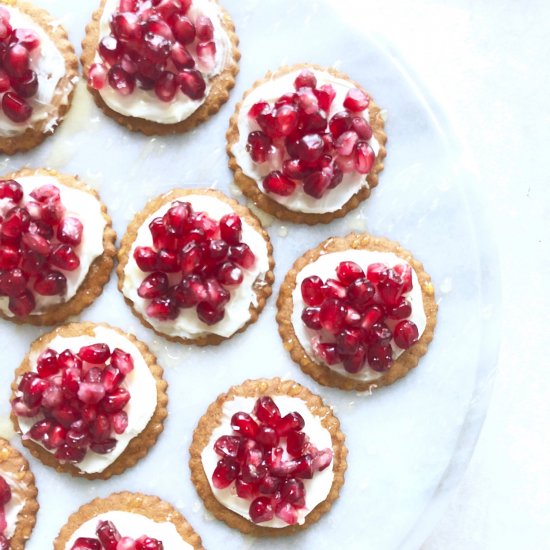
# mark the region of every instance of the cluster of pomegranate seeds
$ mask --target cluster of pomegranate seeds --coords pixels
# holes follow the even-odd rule
[[[355,262],[343,261],[336,268],[336,279],[323,280],[317,276],[310,276],[302,281],[301,292],[305,304],[301,319],[307,327],[320,333],[312,341],[314,353],[329,366],[340,362],[349,373],[357,373],[367,366],[380,373],[391,368],[393,361],[392,340],[399,349],[406,350],[419,340],[418,326],[408,319],[412,313],[411,304],[406,295],[412,290],[412,268],[407,264],[397,264],[391,268],[381,262],[368,265],[366,272]]]
[[[345,173],[356,172],[360,174],[369,174],[375,159],[375,154],[368,141],[372,136],[372,129],[361,113],[368,108],[369,98],[361,90],[353,88],[349,90],[343,104],[343,110],[336,113],[329,118],[332,104],[336,96],[336,91],[330,84],[318,86],[315,75],[310,70],[303,70],[294,81],[295,92],[283,94],[273,105],[263,101],[254,104],[247,115],[261,128],[248,134],[247,149],[253,161],[259,164],[267,163],[271,170],[263,180],[263,187],[268,192],[283,196],[292,196],[300,182],[305,193],[319,199],[330,189],[337,187],[342,181]]]
[[[91,65],[88,79],[90,86],[100,91],[107,85],[123,96],[131,95],[137,87],[146,90],[152,90],[160,101],[170,102],[179,90],[194,101],[205,96],[206,84],[203,76],[215,67],[216,46],[212,21],[208,17],[201,15],[192,20],[189,13],[192,0],[120,0],[118,9],[112,16],[110,22],[111,34],[102,38],[97,49],[102,62]]]
[[[24,122],[30,118],[33,109],[27,100],[37,94],[39,84],[37,74],[31,67],[31,52],[40,47],[40,38],[33,30],[21,28],[17,29],[10,24],[10,13],[6,8],[0,7],[0,94],[2,94],[2,110],[5,116],[14,122]]]
[[[5,513],[5,507],[11,499],[12,495],[10,486],[2,475],[0,475],[0,550],[9,550],[10,547],[8,539],[4,535],[4,533],[7,528],[7,523]]]
[[[83,461],[88,449],[100,454],[106,454],[112,451],[117,444],[116,435],[124,433],[128,424],[128,417],[124,409],[131,398],[129,391],[121,385],[134,367],[132,356],[117,347],[112,351],[106,343],[95,343],[82,347],[76,354],[67,349],[59,354],[48,347],[37,358],[36,372],[30,371],[23,375],[18,386],[19,394],[12,402],[12,409],[15,415],[21,417],[39,417],[25,436],[40,443],[47,449],[53,452],[58,461],[76,463]]]
[[[84,537],[78,538],[72,546],[71,550],[164,550],[163,542],[145,535],[141,536],[137,539],[121,535],[112,521],[99,521],[96,531],[97,538]]]
[[[224,215],[218,223],[203,212],[195,212],[189,202],[175,201],[164,215],[153,220],[149,225],[154,247],[138,246],[134,252],[134,259],[141,270],[149,273],[138,289],[138,296],[151,302],[146,307],[147,316],[161,320],[175,319],[179,314],[180,309],[195,308],[198,318],[207,325],[212,325],[224,319],[226,305],[230,299],[229,289],[238,287],[243,282],[243,270],[251,269],[257,259],[246,243],[242,242],[242,221],[236,213]]]
[[[291,525],[298,522],[298,510],[305,508],[306,489],[302,480],[312,478],[317,471],[321,471],[331,465],[333,454],[331,449],[319,450],[309,442],[309,438],[303,430],[305,424],[302,416],[297,412],[290,412],[283,417],[274,401],[269,396],[262,396],[256,401],[252,415],[242,412],[235,413],[231,420],[233,434],[221,436],[214,444],[214,450],[221,457],[212,475],[213,485],[219,489],[224,489],[235,483],[236,494],[241,498],[251,500],[249,515],[253,522],[258,523],[269,521],[276,516]]]
[[[65,215],[65,209],[61,201],[59,188],[54,185],[46,184],[33,190],[30,194],[31,199],[23,204],[23,188],[16,180],[0,180],[0,296],[7,296],[9,300],[9,309],[16,317],[24,317],[30,314],[36,306],[34,293],[44,296],[65,295],[67,288],[67,279],[64,273],[76,270],[80,264],[79,257],[75,249],[81,243],[83,226],[79,219]]]

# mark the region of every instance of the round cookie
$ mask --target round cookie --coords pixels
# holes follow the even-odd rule
[[[378,177],[384,166],[386,137],[381,110],[360,85],[341,72],[312,64],[300,64],[282,67],[254,83],[237,106],[227,133],[227,152],[236,183],[247,197],[259,207],[279,219],[306,224],[327,223],[357,207],[378,183]]]
[[[190,449],[191,478],[199,495],[207,508],[215,517],[246,534],[254,536],[280,536],[289,535],[307,528],[321,518],[330,508],[339,495],[347,465],[345,439],[338,420],[320,398],[293,380],[274,379],[246,380],[242,385],[232,387],[213,402],[198,422]]]
[[[269,236],[251,211],[218,191],[207,189],[177,189],[152,200],[135,216],[121,242],[117,272],[119,279],[119,288],[133,312],[143,324],[169,340],[195,345],[217,345],[246,328],[256,321],[272,291],[274,261]]]
[[[0,316],[15,323],[27,323],[35,325],[53,325],[79,313],[99,296],[110,277],[116,252],[114,244],[116,236],[106,209],[96,192],[81,182],[77,177],[60,174],[53,170],[39,169],[23,169],[5,176],[0,182],[0,215],[4,217],[0,225]]]
[[[171,505],[155,496],[144,495],[140,493],[121,492],[112,494],[106,498],[98,498],[80,507],[78,511],[72,514],[54,542],[54,550],[71,550],[79,537],[92,539],[93,547],[105,548],[96,532],[102,522],[112,522],[104,526],[101,531],[104,537],[114,537],[114,539],[129,537],[134,541],[148,539],[148,549],[193,550],[203,550],[201,539],[182,515]]]
[[[285,347],[302,370],[321,384],[347,390],[363,391],[390,384],[406,375],[426,352],[434,333],[437,309],[432,281],[420,262],[397,243],[384,238],[353,233],[343,238],[330,238],[298,258],[285,277],[277,300],[279,332]]]
[[[234,23],[224,8],[215,0],[172,0],[147,9],[148,16],[142,14],[143,0],[139,0],[117,15],[117,22],[110,25],[110,15],[123,3],[118,0],[102,0],[86,29],[81,60],[84,75],[88,80],[88,88],[96,103],[106,115],[133,131],[139,131],[147,135],[162,135],[186,132],[200,124],[216,113],[229,97],[229,91],[234,87],[240,56]],[[133,46],[136,41],[143,46],[139,51],[148,51],[148,59]],[[134,57],[121,58],[122,46]],[[105,46],[99,47],[105,36]]]
[[[12,387],[12,410],[11,417],[15,430],[22,435],[23,445],[44,464],[62,472],[89,479],[105,479],[120,474],[143,458],[159,437],[167,414],[167,384],[163,378],[163,371],[146,345],[131,335],[109,325],[84,322],[61,326],[37,339],[16,371]]]
[[[19,151],[25,151],[33,148],[54,132],[63,119],[71,104],[74,88],[78,78],[78,60],[64,28],[45,10],[28,3],[17,0],[0,0],[0,20],[6,32],[4,39],[0,41],[9,44],[0,76],[2,98],[0,114],[0,152],[11,155]]]

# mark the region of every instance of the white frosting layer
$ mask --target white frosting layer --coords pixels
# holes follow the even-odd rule
[[[46,308],[53,305],[66,302],[76,294],[94,260],[103,253],[103,234],[106,223],[101,211],[101,203],[91,194],[85,191],[64,185],[54,177],[38,175],[34,176],[20,177],[15,180],[23,186],[24,194],[21,205],[35,200],[29,194],[36,188],[46,184],[52,184],[59,188],[62,203],[65,208],[65,216],[73,216],[79,218],[83,225],[82,242],[74,249],[80,260],[80,264],[78,268],[72,271],[66,271],[56,268],[63,272],[67,280],[67,293],[63,296],[43,296],[34,292],[36,304],[33,314],[43,313]],[[0,309],[6,316],[14,316],[8,308],[9,298],[0,296]],[[0,216],[10,207],[7,199],[0,199]]]
[[[250,317],[249,309],[250,305],[257,305],[257,297],[253,287],[257,281],[262,281],[269,268],[269,259],[267,245],[262,235],[242,218],[242,241],[247,244],[256,257],[255,265],[249,270],[243,268],[243,282],[237,287],[230,290],[230,301],[225,307],[225,316],[219,323],[209,326],[198,319],[195,308],[181,309],[178,317],[174,320],[162,321],[148,317],[145,312],[147,306],[150,302],[139,297],[137,291],[146,274],[139,269],[133,257],[136,246],[152,246],[152,237],[148,226],[152,219],[163,216],[172,204],[168,203],[147,218],[139,229],[129,255],[129,259],[124,271],[123,292],[126,297],[132,300],[137,311],[142,314],[155,329],[168,335],[191,338],[206,334],[216,334],[223,337],[230,337],[246,323]],[[191,204],[195,212],[206,212],[213,220],[218,221],[225,215],[233,212],[232,208],[226,203],[214,197],[206,195],[187,195],[178,199]]]
[[[305,325],[301,319],[303,308],[306,307],[301,294],[301,283],[306,278],[317,274],[324,282],[329,278],[337,279],[336,274],[336,268],[341,261],[354,261],[366,271],[367,266],[373,263],[384,263],[391,267],[400,264],[408,264],[405,260],[392,253],[363,250],[348,250],[343,252],[328,253],[321,256],[315,261],[305,266],[298,274],[296,278],[296,286],[292,294],[293,301],[292,324],[296,335],[301,345],[308,355],[315,361],[321,361],[313,352],[311,342],[312,338],[319,335],[319,331],[312,330]],[[417,325],[420,337],[426,328],[426,316],[424,311],[421,288],[416,273],[413,268],[412,273],[413,290],[405,295],[411,304],[412,313],[409,319]],[[380,377],[382,373],[373,370],[366,365],[360,372],[353,374],[346,371],[341,363],[329,367],[341,375],[353,379],[365,381],[374,380]],[[404,352],[391,341],[394,360]],[[327,337],[324,341],[330,341]]]
[[[231,418],[234,414],[240,411],[252,413],[256,399],[251,397],[238,397],[224,403],[221,424],[214,430],[208,443],[203,450],[201,455],[203,467],[213,493],[219,502],[234,512],[250,520],[249,509],[251,501],[237,496],[234,483],[224,489],[217,489],[212,482],[212,475],[221,457],[214,450],[214,444],[219,437],[232,434]],[[330,432],[322,426],[320,418],[313,415],[305,402],[300,399],[283,395],[271,397],[279,408],[282,416],[295,411],[303,416],[305,423],[304,432],[308,435],[312,444],[320,450],[327,448],[332,449],[332,442]],[[306,492],[305,508],[298,509],[298,523],[303,524],[308,513],[327,498],[334,480],[333,461],[324,471],[315,472],[313,479],[303,479]],[[275,516],[272,520],[258,524],[263,527],[281,528],[288,527],[287,523]],[[286,456],[286,443],[283,447]]]
[[[318,213],[333,212],[340,209],[353,195],[363,187],[368,187],[366,175],[357,173],[345,173],[341,183],[335,189],[329,189],[319,200],[305,193],[300,184],[291,196],[283,196],[266,192],[263,187],[262,182],[265,176],[274,169],[281,169],[281,166],[273,166],[268,162],[260,164],[255,163],[246,149],[247,141],[249,133],[260,129],[256,122],[248,118],[248,113],[253,104],[263,100],[272,104],[282,95],[294,90],[294,80],[301,70],[277,77],[255,88],[244,100],[239,110],[238,123],[239,138],[232,148],[232,152],[245,175],[255,180],[259,189],[273,200],[291,210],[306,213]],[[354,87],[349,81],[338,78],[324,71],[312,70],[317,79],[317,86],[328,84],[332,85],[337,93],[328,114],[329,118],[337,112],[344,110],[343,103],[349,89]],[[381,147],[374,136],[368,141],[377,156]],[[361,114],[369,122],[369,113],[367,109]]]
[[[135,345],[125,337],[113,329],[97,325],[94,330],[94,336],[83,335],[69,338],[60,336],[56,336],[47,346],[59,352],[69,349],[74,353],[84,346],[99,342],[106,343],[112,352],[115,348],[119,348],[131,355],[134,362],[134,370],[127,375],[121,387],[127,388],[131,395],[131,399],[124,409],[128,416],[128,426],[124,434],[112,434],[117,440],[117,445],[110,454],[99,454],[89,450],[82,462],[75,464],[77,468],[86,473],[93,473],[102,472],[122,454],[132,439],[137,436],[144,430],[155,411],[157,404],[156,382],[145,360]],[[18,421],[23,434],[29,431],[33,424],[43,416],[38,416],[33,418],[18,417]],[[36,361],[39,353],[35,353],[30,356],[30,362],[33,366],[32,370],[36,371]]]
[[[171,124],[180,122],[186,119],[198,109],[204,102],[210,91],[213,78],[224,70],[230,58],[232,51],[229,37],[222,24],[222,14],[218,5],[212,0],[194,0],[187,15],[193,22],[199,14],[207,16],[212,20],[214,28],[214,38],[216,45],[215,65],[208,73],[202,72],[206,85],[205,95],[202,99],[194,100],[190,98],[178,89],[175,97],[169,102],[160,101],[153,90],[143,90],[137,87],[132,94],[125,96],[118,93],[107,84],[99,91],[102,98],[111,109],[125,116],[131,116],[156,122],[162,124]],[[112,15],[117,9],[120,0],[107,0],[100,22],[100,38],[110,35],[109,21]],[[104,62],[97,52],[93,62],[98,63]],[[195,48],[192,44],[188,49],[195,58]]]
[[[31,29],[37,33],[41,42],[40,46],[31,52],[31,67],[37,74],[39,86],[37,94],[31,98],[27,99],[28,103],[33,107],[32,115],[26,122],[16,123],[0,112],[0,136],[5,137],[23,133],[28,128],[50,117],[52,101],[58,84],[65,74],[65,61],[63,56],[52,39],[48,35],[41,26],[34,21],[31,17],[14,7],[2,4],[4,8],[9,10],[11,16],[10,23],[14,29],[18,28]],[[65,94],[61,102],[66,104],[72,85],[59,93]],[[55,118],[45,126],[43,131],[47,132],[58,124]]]
[[[22,489],[19,482],[14,479],[12,475],[6,472],[0,472],[0,474],[10,486],[12,493],[10,501],[4,506],[4,510],[7,527],[3,534],[9,539],[14,535],[17,526],[18,516],[24,506],[25,502],[21,495]]]
[[[96,529],[99,522],[104,520],[112,521],[122,537],[129,537],[136,539],[144,535],[154,538],[162,542],[165,550],[192,550],[194,547],[182,539],[173,523],[167,522],[160,523],[153,520],[146,516],[140,514],[123,511],[113,510],[96,516],[82,524],[71,536],[65,547],[66,550],[70,550],[78,538],[83,537],[87,537],[96,538]]]

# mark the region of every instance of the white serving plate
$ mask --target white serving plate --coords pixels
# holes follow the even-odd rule
[[[210,186],[235,195],[225,153],[225,133],[233,107],[253,81],[279,65],[306,61],[338,67],[363,84],[387,113],[388,155],[378,188],[360,208],[328,226],[302,227],[263,217],[275,247],[276,271],[275,293],[257,323],[222,346],[203,349],[168,343],[141,325],[126,306],[113,277],[102,296],[80,316],[82,320],[111,323],[137,335],[157,354],[169,385],[169,415],[161,438],[144,460],[123,475],[104,482],[81,480],[58,474],[30,457],[37,483],[41,508],[28,550],[48,548],[68,516],[85,502],[123,489],[155,494],[171,502],[189,519],[208,549],[292,547],[299,549],[343,547],[376,549],[417,548],[432,528],[443,503],[467,464],[483,420],[498,341],[499,286],[496,255],[486,224],[470,160],[436,105],[397,60],[398,54],[345,24],[338,11],[321,2],[281,2],[274,0],[224,0],[235,21],[241,41],[241,73],[229,101],[214,118],[184,136],[150,138],[127,131],[100,113],[81,84],[69,116],[58,133],[33,152],[0,159],[1,174],[24,167],[49,167],[77,175],[99,191],[110,212],[119,238],[135,212],[150,198],[174,187]],[[368,396],[324,388],[302,373],[283,349],[275,323],[275,298],[280,282],[296,257],[331,235],[344,235],[351,231],[367,231],[399,241],[422,261],[433,279],[440,308],[434,342],[418,368],[397,384]],[[246,379],[273,376],[290,377],[306,385],[333,406],[346,434],[349,453],[346,483],[331,512],[312,528],[289,539],[254,540],[228,528],[207,514],[189,479],[188,448],[196,422],[219,393]],[[11,436],[9,429],[9,388],[13,373],[32,340],[47,330],[0,322],[0,345],[4,358],[0,376],[0,433]],[[47,8],[68,28],[77,51],[95,1],[35,0],[36,4]],[[337,51],[338,36],[345,36],[346,51]],[[18,436],[11,441],[22,449]],[[287,21],[300,22],[290,28]]]

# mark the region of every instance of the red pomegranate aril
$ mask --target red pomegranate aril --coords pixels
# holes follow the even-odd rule
[[[318,343],[314,348],[316,355],[324,362],[328,365],[334,365],[341,362],[341,358],[336,348],[336,345],[331,343]]]
[[[111,354],[111,366],[119,369],[121,373],[125,376],[131,372],[134,368],[134,363],[131,355],[116,347]]]
[[[225,314],[225,310],[222,308],[217,308],[213,306],[207,302],[200,302],[197,306],[196,310],[198,318],[204,323],[209,326],[211,326],[219,322],[224,318]]]
[[[336,139],[335,144],[335,148],[338,154],[342,156],[347,156],[351,155],[357,142],[359,139],[359,137],[355,131],[349,130],[344,132]]]
[[[146,272],[157,271],[157,254],[155,250],[150,247],[138,246],[135,250],[133,256],[140,270]]]
[[[272,171],[263,179],[263,186],[266,191],[272,193],[283,196],[289,196],[293,194],[296,188],[296,183],[291,179],[285,176],[279,171]]]
[[[387,316],[391,319],[405,319],[411,316],[412,312],[412,307],[410,302],[405,298],[401,297],[397,305],[386,309]]]
[[[68,404],[63,403],[58,407],[51,411],[51,416],[64,427],[68,428],[74,422],[78,420],[79,416],[79,412]]]
[[[335,163],[338,168],[343,174],[355,172],[355,164],[354,157],[355,156],[351,155],[346,157],[340,156],[336,157]]]
[[[269,521],[273,519],[274,513],[271,501],[268,497],[259,497],[251,502],[249,509],[249,513],[251,520],[255,523],[260,523],[264,522]]]
[[[0,93],[3,93],[7,91],[11,88],[11,84],[9,76],[6,71],[1,68],[0,69]]]
[[[298,431],[291,431],[287,437],[287,451],[291,456],[296,457],[301,456],[303,452],[308,441],[308,437],[304,432]]]
[[[110,413],[117,412],[123,409],[130,400],[130,393],[126,389],[118,387],[109,394],[104,397],[101,403],[102,408],[105,412]]]
[[[293,474],[297,477],[303,479],[312,479],[313,475],[313,463],[311,455],[305,454],[295,460],[295,466],[293,469]]]
[[[0,41],[4,42],[5,41],[12,35],[13,29],[10,23],[9,22],[9,18],[7,17],[0,17]],[[3,529],[0,531],[0,532],[4,530]],[[7,14],[7,9],[6,12]]]
[[[352,120],[349,113],[345,111],[341,111],[333,115],[329,122],[329,128],[332,135],[333,139],[338,139],[344,132],[349,131],[352,127]]]
[[[277,432],[280,437],[285,437],[292,431],[302,430],[305,424],[303,417],[299,413],[295,412],[291,412],[283,417],[276,423],[275,428]]]
[[[390,306],[396,306],[399,302],[403,293],[404,288],[402,283],[400,280],[396,280],[394,276],[392,276],[392,272],[390,272],[390,277],[385,281],[378,284],[378,291],[381,299],[385,305]]]
[[[370,172],[374,163],[375,157],[374,151],[370,145],[365,141],[361,140],[356,143],[354,151],[354,157],[355,167],[356,171],[362,174],[366,174]]]
[[[386,344],[390,343],[392,336],[392,332],[389,328],[384,322],[381,321],[376,323],[366,332],[364,337],[364,341],[369,344]]]
[[[358,279],[364,278],[365,274],[360,266],[356,263],[352,261],[344,261],[339,264],[336,269],[336,273],[339,279],[344,285],[348,286],[352,283]]]
[[[343,328],[346,317],[346,309],[341,301],[337,299],[328,299],[321,305],[320,314],[320,321],[323,328],[333,334],[337,333]]]
[[[413,287],[412,278],[412,269],[410,265],[406,264],[398,264],[393,267],[393,270],[397,276],[401,279],[403,286],[403,292],[406,293],[411,292]]]
[[[419,337],[419,332],[416,324],[410,321],[401,321],[394,327],[393,336],[395,340],[396,345],[400,348],[404,350],[408,349],[418,341]]]
[[[156,83],[154,88],[156,96],[162,101],[166,102],[170,102],[175,96],[178,88],[176,77],[172,72],[167,71],[163,71]]]
[[[40,406],[31,407],[24,403],[21,397],[17,397],[12,402],[12,409],[16,416],[29,417],[35,417],[40,411]]]
[[[102,384],[98,383],[82,382],[77,393],[79,400],[86,404],[96,404],[100,402],[103,398],[105,394],[105,389]]]
[[[26,209],[19,207],[13,207],[5,215],[1,225],[1,231],[2,235],[11,238],[17,238],[28,229],[30,222],[30,217],[28,212]]]
[[[124,433],[128,425],[128,417],[126,411],[117,411],[109,416],[111,426],[113,430],[116,434],[120,434]]]
[[[173,34],[176,40],[183,45],[187,45],[192,43],[195,40],[196,32],[194,24],[190,20],[190,19],[178,13],[174,13],[169,19],[168,22],[171,28]]]
[[[196,53],[199,65],[204,72],[209,72],[215,67],[216,46],[214,41],[209,41],[205,42],[199,42],[196,46]]]
[[[119,39],[131,39],[138,38],[141,34],[139,17],[135,13],[127,12],[123,13],[119,12],[112,16],[110,23],[111,29],[114,36]]]
[[[351,121],[353,130],[360,138],[366,140],[370,140],[373,134],[371,126],[368,123],[363,117],[359,116],[354,116]]]
[[[106,62],[111,65],[115,65],[121,54],[123,49],[120,42],[116,38],[112,36],[106,36],[101,39],[98,48],[99,54],[102,58]]]
[[[195,19],[195,24],[197,39],[201,41],[205,41],[212,40],[214,33],[214,28],[212,22],[207,16],[200,15]]]
[[[174,300],[169,297],[164,296],[162,297],[156,298],[147,306],[146,311],[147,315],[150,317],[161,320],[174,320],[178,315],[178,309]]]
[[[261,131],[256,131],[249,133],[246,148],[254,162],[259,163],[264,163],[267,159],[272,143],[271,138]]]
[[[366,331],[370,330],[372,326],[376,323],[382,318],[384,313],[382,307],[375,305],[367,308],[364,312],[363,316],[363,320],[361,324],[361,328]]]
[[[298,157],[302,160],[308,163],[314,163],[320,158],[323,152],[324,143],[320,135],[315,133],[313,134],[306,134],[300,139],[297,146],[298,152]]]
[[[33,294],[28,289],[22,293],[16,296],[10,296],[8,304],[8,308],[16,317],[23,318],[31,314],[35,307],[35,300]]]
[[[14,90],[20,97],[25,98],[29,98],[33,96],[37,93],[39,84],[37,75],[35,71],[31,70],[27,70],[24,74],[19,77],[13,79],[12,85]]]
[[[116,446],[118,440],[111,438],[106,440],[98,442],[92,442],[90,445],[90,449],[94,452],[101,454],[107,454],[111,452]]]
[[[390,344],[370,344],[367,353],[367,358],[370,368],[376,371],[381,372],[388,370],[391,366],[393,361],[392,354],[392,349]]]
[[[201,73],[194,69],[183,69],[177,76],[177,80],[183,93],[193,100],[198,100],[205,96],[206,85]]]
[[[214,445],[214,449],[217,454],[223,457],[227,457],[236,458],[238,453],[241,442],[241,438],[237,436],[227,436],[223,435],[217,439]]]
[[[281,502],[276,505],[275,511],[275,515],[289,525],[293,525],[298,523],[298,513],[295,507],[291,504],[287,502]]]
[[[312,173],[312,169],[305,164],[302,160],[298,159],[288,159],[283,162],[282,173],[288,178],[300,180]]]
[[[108,416],[104,414],[98,413],[94,419],[90,424],[89,430],[93,441],[98,442],[104,441],[109,438],[110,432],[110,425],[109,421]]]
[[[91,442],[91,440],[89,436],[86,432],[73,429],[68,429],[66,436],[66,444],[72,448],[83,449],[87,449]]]
[[[51,246],[47,239],[35,233],[27,233],[22,236],[22,243],[30,250],[42,256],[46,257],[50,254],[51,250]]]
[[[356,328],[346,328],[337,334],[336,339],[336,348],[339,354],[346,356],[355,354],[361,342],[362,338],[361,331]]]
[[[281,497],[282,501],[287,503],[294,504],[301,507],[305,506],[305,497],[306,493],[303,481],[299,479],[293,478],[289,478],[282,484],[281,491]]]
[[[324,299],[323,282],[319,276],[311,276],[304,279],[301,284],[301,294],[304,301],[308,306],[320,306]]]
[[[279,442],[279,437],[277,433],[273,427],[267,425],[263,425],[259,427],[257,435],[256,440],[266,448],[271,448],[277,446]]]
[[[170,57],[174,65],[178,70],[186,69],[191,69],[195,67],[195,61],[189,51],[183,45],[178,43],[174,43],[171,50]]]
[[[178,253],[174,251],[162,249],[157,253],[157,268],[160,272],[169,273],[175,273],[180,271],[180,259]]]
[[[0,270],[10,270],[17,267],[20,259],[20,255],[17,248],[7,245],[0,245]]]
[[[58,360],[58,353],[54,350],[50,348],[46,348],[38,357],[37,362],[37,371],[38,375],[42,378],[47,378],[56,374],[59,372],[60,368]]]
[[[262,396],[256,400],[254,408],[254,413],[260,422],[264,423],[272,427],[276,426],[281,418],[281,415],[278,407],[270,396]]]
[[[40,378],[36,377],[35,373],[27,372],[22,378],[18,388],[22,393],[22,399],[25,404],[31,407],[34,407],[40,404],[43,395],[45,391],[49,386],[49,382]]]
[[[33,288],[36,293],[46,296],[65,295],[67,288],[67,281],[65,275],[58,271],[52,270],[39,275],[34,284]]]
[[[323,168],[322,170],[314,172],[306,177],[303,181],[303,189],[305,193],[316,198],[321,198],[330,186],[332,177],[330,170]]]
[[[318,101],[319,107],[328,113],[333,101],[336,96],[336,92],[332,85],[328,84],[327,85],[323,85],[313,91],[316,96]]]
[[[333,454],[332,450],[327,448],[317,452],[314,456],[312,465],[315,471],[322,471],[328,467],[331,463],[333,458]]]
[[[291,105],[295,103],[296,95],[293,93],[288,93],[281,96],[280,96],[278,100],[274,103],[274,108],[277,108],[283,105]]]
[[[241,284],[243,280],[243,274],[241,269],[231,262],[226,262],[220,266],[217,276],[220,283],[227,286],[237,286]]]
[[[50,431],[53,426],[52,421],[48,419],[43,419],[34,423],[30,430],[22,437],[25,439],[29,437],[37,441],[41,441],[44,436]]]
[[[307,115],[315,114],[319,109],[318,101],[316,96],[310,88],[302,88],[296,91],[296,103],[301,111],[302,112]]]
[[[299,119],[298,128],[300,132],[304,134],[315,133],[320,133],[325,131],[327,127],[328,121],[327,117],[324,112],[319,110],[311,114],[306,114],[302,112],[299,113]],[[324,141],[325,146],[326,148],[326,144]]]
[[[134,75],[128,73],[121,65],[117,64],[110,68],[108,72],[108,80],[111,87],[119,94],[125,96],[129,95],[135,90],[135,79]]]
[[[108,393],[113,391],[124,380],[124,376],[119,369],[111,365],[107,365],[103,370],[101,376],[101,382],[105,389]]]
[[[322,289],[324,294],[325,298],[333,298],[342,299],[346,298],[346,287],[339,281],[335,279],[327,279]]]
[[[364,275],[350,282],[346,290],[346,297],[351,304],[361,311],[363,311],[364,307],[372,300],[375,294],[375,289],[373,284],[369,280],[365,278]]]
[[[261,479],[257,486],[257,491],[264,495],[274,495],[278,490],[281,482],[279,478],[269,475],[267,475]]]
[[[308,69],[303,69],[296,78],[294,82],[294,86],[296,90],[304,87],[315,88],[317,84],[317,80],[313,72]]]
[[[163,296],[167,291],[169,287],[169,283],[167,275],[162,272],[154,272],[147,276],[142,282],[138,288],[137,292],[140,297],[144,299],[154,299]]]
[[[90,66],[88,74],[88,85],[92,87],[93,89],[98,90],[102,89],[106,85],[108,78],[108,71],[106,67],[101,63],[95,63]]]
[[[264,115],[270,112],[271,108],[269,104],[263,100],[252,105],[248,113],[248,116],[253,119],[256,119],[259,115],[264,114]]]
[[[246,413],[242,412],[238,412],[233,415],[231,419],[231,426],[234,431],[246,437],[253,438],[253,440],[256,436],[258,431],[258,425],[250,415]]]
[[[15,297],[21,295],[26,289],[27,280],[22,270],[18,268],[13,269],[0,273],[0,293],[10,297]]]
[[[242,222],[240,218],[237,214],[231,213],[233,214],[227,214],[222,217],[219,222],[221,238],[230,245],[238,245],[242,236]]]
[[[71,550],[101,550],[101,544],[98,540],[94,538],[84,537],[79,537],[75,542],[71,548]]]
[[[59,244],[53,251],[49,259],[51,264],[64,270],[73,271],[77,269],[80,264],[80,260],[78,256],[69,245]]]
[[[5,179],[0,181],[0,199],[6,198],[10,199],[16,203],[20,202],[23,197],[23,189],[21,185],[16,180]]]
[[[54,455],[60,462],[77,463],[81,462],[83,460],[86,453],[86,450],[82,448],[77,448],[71,447],[66,444],[62,444],[56,451]]]
[[[218,489],[223,489],[229,486],[236,478],[239,472],[240,467],[238,462],[231,457],[225,456],[217,464],[212,476],[213,485]]]
[[[320,307],[306,307],[302,313],[301,318],[304,324],[309,328],[315,330],[320,330],[322,327],[320,320]]]
[[[96,529],[96,534],[101,543],[106,550],[117,550],[117,546],[118,542],[121,538],[121,536],[114,524],[110,521],[100,521]]]
[[[235,482],[235,486],[237,495],[241,498],[246,499],[251,499],[255,497],[258,493],[258,485],[253,482],[247,482],[239,478],[237,478]]]
[[[369,103],[369,97],[365,93],[358,89],[354,88],[349,90],[343,103],[344,107],[350,111],[355,113],[364,111],[368,107]]]
[[[229,253],[229,259],[240,266],[246,269],[251,269],[254,267],[256,259],[254,254],[246,243],[241,243],[231,247]]]
[[[103,343],[96,343],[90,345],[84,346],[79,350],[78,355],[83,361],[94,364],[104,364],[108,360],[111,353],[108,345]]]
[[[174,41],[174,36],[170,27],[168,23],[158,16],[152,15],[154,16],[149,17],[146,22],[142,25],[142,29],[144,33],[151,33],[157,35],[166,39],[170,41]]]
[[[8,48],[3,57],[3,65],[5,69],[11,77],[21,77],[29,68],[30,60],[29,51],[23,45],[16,43],[12,43]]]
[[[20,267],[23,272],[28,276],[41,274],[42,271],[46,262],[46,256],[42,255],[30,250],[27,250],[22,253]]]
[[[389,269],[385,264],[381,263],[373,263],[368,266],[366,275],[368,280],[375,284],[386,281],[388,277],[389,273]]]
[[[52,427],[50,431],[43,436],[42,440],[42,444],[49,450],[53,450],[58,448],[62,446],[65,442],[67,432],[66,429],[61,426],[57,425]]]

